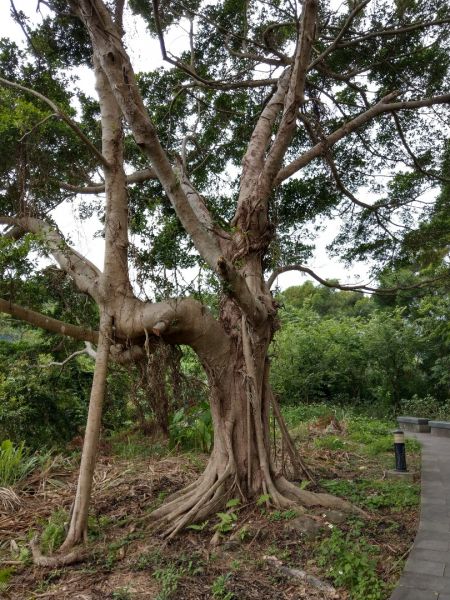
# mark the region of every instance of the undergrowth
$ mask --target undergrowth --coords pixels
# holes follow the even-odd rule
[[[379,577],[377,571],[377,547],[368,543],[361,535],[361,529],[355,528],[350,533],[344,534],[340,529],[335,529],[330,536],[321,543],[317,551],[317,562],[319,566],[326,567],[326,573],[336,586],[346,588],[350,594],[350,600],[385,600],[385,584]]]
[[[400,481],[384,480],[377,481],[366,479],[345,480],[337,479],[332,480],[322,480],[321,484],[326,490],[335,495],[343,497],[362,507],[370,509],[379,509],[388,508],[393,511],[397,511],[407,507],[413,507],[418,505],[419,499],[420,488],[417,484],[413,484]]]
[[[16,446],[9,440],[4,440],[0,447],[0,487],[7,487],[12,486],[27,477],[39,464],[39,456],[35,455],[30,455],[23,442]]]

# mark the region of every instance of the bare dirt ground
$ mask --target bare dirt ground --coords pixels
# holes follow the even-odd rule
[[[0,591],[0,598],[7,600],[49,599],[66,600],[121,600],[168,599],[197,600],[214,598],[248,600],[324,600],[328,599],[348,600],[349,594],[343,589],[319,589],[310,582],[280,570],[280,566],[301,570],[328,586],[326,568],[317,566],[316,555],[318,545],[337,527],[346,532],[353,525],[337,514],[326,514],[318,510],[309,512],[305,530],[301,511],[292,512],[268,510],[263,506],[238,506],[227,509],[236,516],[228,530],[221,533],[219,545],[210,545],[221,516],[214,516],[196,530],[189,529],[169,543],[152,530],[148,515],[166,496],[192,481],[203,468],[206,457],[182,454],[153,457],[137,456],[127,461],[103,450],[96,471],[90,528],[91,536],[86,560],[80,564],[60,569],[38,568],[29,563],[27,545],[34,532],[42,532],[54,511],[69,511],[76,484],[76,466],[73,461],[58,460],[44,472],[32,475],[19,492],[21,504],[18,510],[0,513],[0,568],[12,569],[12,576]],[[394,512],[386,508],[367,512],[364,522],[364,536],[377,548],[378,574],[387,582],[395,582],[414,538],[418,517],[417,506]],[[319,479],[339,479],[350,481],[362,476],[381,480],[387,459],[373,459],[347,451],[318,450],[313,444],[314,432],[300,447]]]

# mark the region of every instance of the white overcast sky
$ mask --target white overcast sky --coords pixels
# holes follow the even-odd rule
[[[103,263],[103,241],[99,238],[94,238],[94,233],[100,229],[100,223],[93,218],[88,222],[81,220],[78,215],[76,199],[73,203],[65,203],[56,210],[53,215],[63,233],[70,236],[73,245],[102,269]],[[370,281],[368,276],[369,264],[358,264],[349,268],[327,254],[326,247],[337,233],[339,225],[337,221],[328,221],[316,239],[316,250],[313,259],[307,264],[323,278],[338,278],[343,284],[356,281],[366,283]],[[143,23],[129,15],[125,18],[125,28],[127,32],[127,45],[135,72],[150,70],[163,64],[158,42],[147,34]],[[1,0],[0,5],[0,37],[11,37],[18,43],[23,42],[24,34],[18,25],[11,19],[9,0]],[[282,289],[303,283],[308,276],[295,272],[280,275],[277,283]],[[95,95],[93,73],[87,69],[83,69],[78,72],[80,78],[78,86],[90,94]],[[24,11],[31,19],[39,20],[40,16],[36,11],[37,0],[15,0],[16,9]],[[169,42],[172,53],[178,48],[184,48],[188,39],[186,32],[178,30],[171,35]]]

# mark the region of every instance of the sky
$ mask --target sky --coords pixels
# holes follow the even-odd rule
[[[81,220],[78,215],[77,199],[59,206],[52,215],[63,233],[70,236],[72,245],[101,269],[103,264],[103,240],[94,234],[102,227],[97,219]],[[339,279],[343,283],[367,283],[371,281],[369,275],[370,264],[362,262],[350,268],[327,254],[326,247],[338,233],[339,223],[336,219],[322,223],[323,229],[315,240],[316,250],[312,259],[307,264],[323,278]],[[127,13],[125,17],[126,43],[135,72],[148,70],[163,65],[159,44],[157,40],[150,38],[142,22]],[[0,4],[0,37],[10,37],[19,43],[24,41],[24,35],[21,29],[10,17],[9,0],[3,0]],[[281,289],[303,283],[310,276],[297,272],[289,272],[278,277],[277,284]],[[78,86],[95,97],[93,72],[84,67],[76,72],[79,77]],[[186,46],[188,42],[187,32],[177,30],[169,34],[168,45],[174,53]],[[16,10],[22,10],[32,19],[40,20],[40,15],[36,10],[37,0],[15,0]],[[41,5],[43,13],[46,7]]]

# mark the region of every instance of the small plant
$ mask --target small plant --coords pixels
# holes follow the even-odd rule
[[[191,529],[195,531],[202,531],[205,529],[209,522],[210,521],[206,520],[201,523],[197,524],[192,524],[187,527],[187,529]]]
[[[130,592],[128,586],[126,587],[122,587],[117,589],[112,592],[112,599],[115,600],[131,600],[132,597]]]
[[[155,570],[153,576],[161,585],[161,589],[155,599],[156,600],[168,600],[176,592],[180,578],[185,574],[185,570],[183,568],[179,568],[174,565],[169,565],[169,566]]]
[[[4,568],[0,569],[0,592],[4,592],[7,590],[10,578],[14,572],[12,568]]]
[[[23,441],[16,448],[10,440],[4,440],[0,446],[0,487],[5,487],[12,486],[26,477],[29,473],[35,469],[39,462],[38,456],[30,456],[25,447]]]
[[[285,520],[289,520],[295,518],[297,515],[297,511],[293,509],[288,509],[284,511],[282,511],[278,510],[274,511],[268,515],[268,517],[269,521],[273,522]]]
[[[68,513],[64,510],[56,510],[49,518],[42,532],[41,539],[41,543],[43,551],[50,554],[60,547],[65,537],[66,527],[68,523]]]
[[[218,512],[217,515],[219,522],[213,527],[220,533],[227,533],[232,530],[235,526],[238,518],[235,512],[230,511],[228,512]]]
[[[327,568],[327,574],[333,581],[335,585],[345,587],[350,593],[350,600],[383,600],[385,596],[385,584],[378,576],[376,571],[377,561],[373,557],[376,552],[376,548],[367,543],[365,539],[358,536],[353,532],[353,539],[351,534],[344,535],[341,531],[336,529],[329,538],[323,541],[319,547],[317,559],[318,565]]]
[[[169,427],[169,443],[170,447],[178,447],[187,450],[192,450],[209,453],[212,447],[213,435],[212,420],[209,403],[200,403],[202,404],[189,409],[182,408],[175,412],[171,420]]]
[[[226,573],[228,574],[218,576],[212,584],[211,589],[212,597],[222,600],[232,600],[236,597],[232,592],[227,590],[227,586],[231,577],[231,573]]]
[[[268,494],[264,494],[260,496],[259,497],[256,502],[257,506],[262,507],[270,502],[270,495]]]

